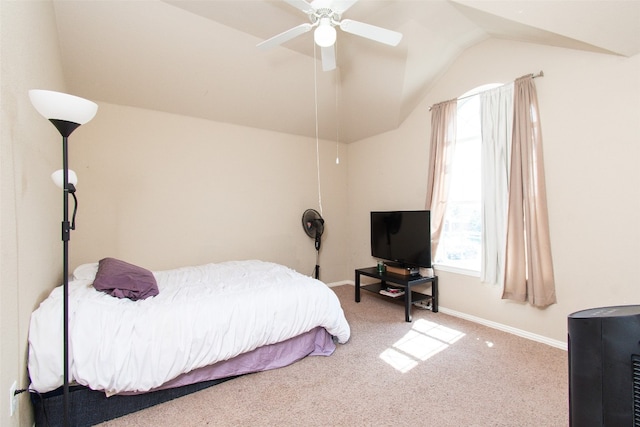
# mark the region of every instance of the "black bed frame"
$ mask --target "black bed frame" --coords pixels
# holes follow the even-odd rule
[[[170,389],[162,390],[136,395],[115,395],[108,398],[104,392],[92,390],[82,386],[70,386],[69,391],[69,418],[70,426],[77,427],[87,427],[129,414],[164,402],[196,392],[237,377],[228,377]],[[34,409],[35,427],[55,427],[63,425],[63,390],[61,386],[60,388],[44,394],[31,393],[31,399]]]

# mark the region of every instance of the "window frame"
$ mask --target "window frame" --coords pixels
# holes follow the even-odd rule
[[[492,83],[477,87],[465,93],[458,98],[457,118],[458,126],[458,130],[456,138],[456,148],[460,144],[477,142],[478,144],[482,144],[482,137],[480,101],[480,93],[503,85],[503,83]],[[478,244],[478,260],[477,269],[445,262],[446,258],[437,258],[438,253],[440,253],[445,244],[445,230],[441,236],[438,250],[434,257],[434,267],[441,271],[445,271],[468,276],[477,277],[481,277],[482,259],[482,240],[484,237],[484,231],[482,228],[482,222],[480,217],[480,241]],[[471,137],[463,132],[460,132],[460,123],[468,122],[468,115],[461,118],[460,114],[462,109],[468,106],[469,102],[474,101],[477,106],[477,117],[473,118],[477,121],[477,128],[475,132]],[[478,197],[478,210],[482,216],[482,192],[480,187]],[[481,157],[479,157],[479,174],[478,179],[481,179],[482,171]],[[449,212],[450,203],[448,199],[447,204],[447,211],[445,214],[445,223]],[[465,135],[461,138],[460,139],[460,135]],[[453,161],[455,164],[455,156]]]

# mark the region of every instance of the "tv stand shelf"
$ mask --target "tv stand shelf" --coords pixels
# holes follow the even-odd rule
[[[438,312],[438,280],[437,276],[431,277],[424,277],[417,275],[401,275],[388,272],[378,272],[377,267],[370,267],[355,270],[355,301],[360,303],[360,290],[362,289],[376,293],[382,296],[379,292],[382,288],[386,288],[388,282],[395,287],[401,287],[405,288],[405,294],[401,297],[384,297],[390,300],[403,301],[405,306],[405,318],[406,322],[412,322],[411,311],[412,303],[427,299],[431,301],[431,308],[433,312]],[[431,283],[431,295],[412,291],[410,287],[421,284]],[[362,275],[380,280],[380,282],[366,285],[360,285]]]
[[[361,285],[361,289],[369,291],[380,295],[380,290],[385,289],[390,286],[381,282],[365,285]],[[411,291],[411,299],[412,303],[424,300],[430,300],[431,296],[419,292]],[[386,297],[395,302],[404,302],[404,295],[397,297]],[[394,284],[390,287],[402,288],[398,285]]]

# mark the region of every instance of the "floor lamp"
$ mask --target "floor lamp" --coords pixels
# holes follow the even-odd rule
[[[67,144],[69,135],[79,126],[88,122],[95,116],[98,106],[94,102],[68,94],[45,90],[30,90],[29,95],[31,102],[37,111],[54,125],[62,136],[63,164],[61,185],[63,189],[63,213],[62,230],[63,252],[63,375],[63,426],[69,426],[69,355],[68,294],[69,269],[68,250],[68,244],[70,237],[70,231],[76,226],[69,223],[69,193],[72,193],[75,201],[75,185],[69,181],[70,172],[68,166],[68,159]],[[59,180],[60,173],[55,172],[52,176],[54,181]],[[71,173],[75,179],[75,173]]]

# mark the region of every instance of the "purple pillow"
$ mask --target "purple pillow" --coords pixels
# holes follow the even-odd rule
[[[145,299],[152,296],[158,295],[159,291],[156,280],[151,271],[135,265],[113,258],[105,258],[99,261],[98,270],[93,285],[98,290],[119,298],[127,298],[133,300]]]

